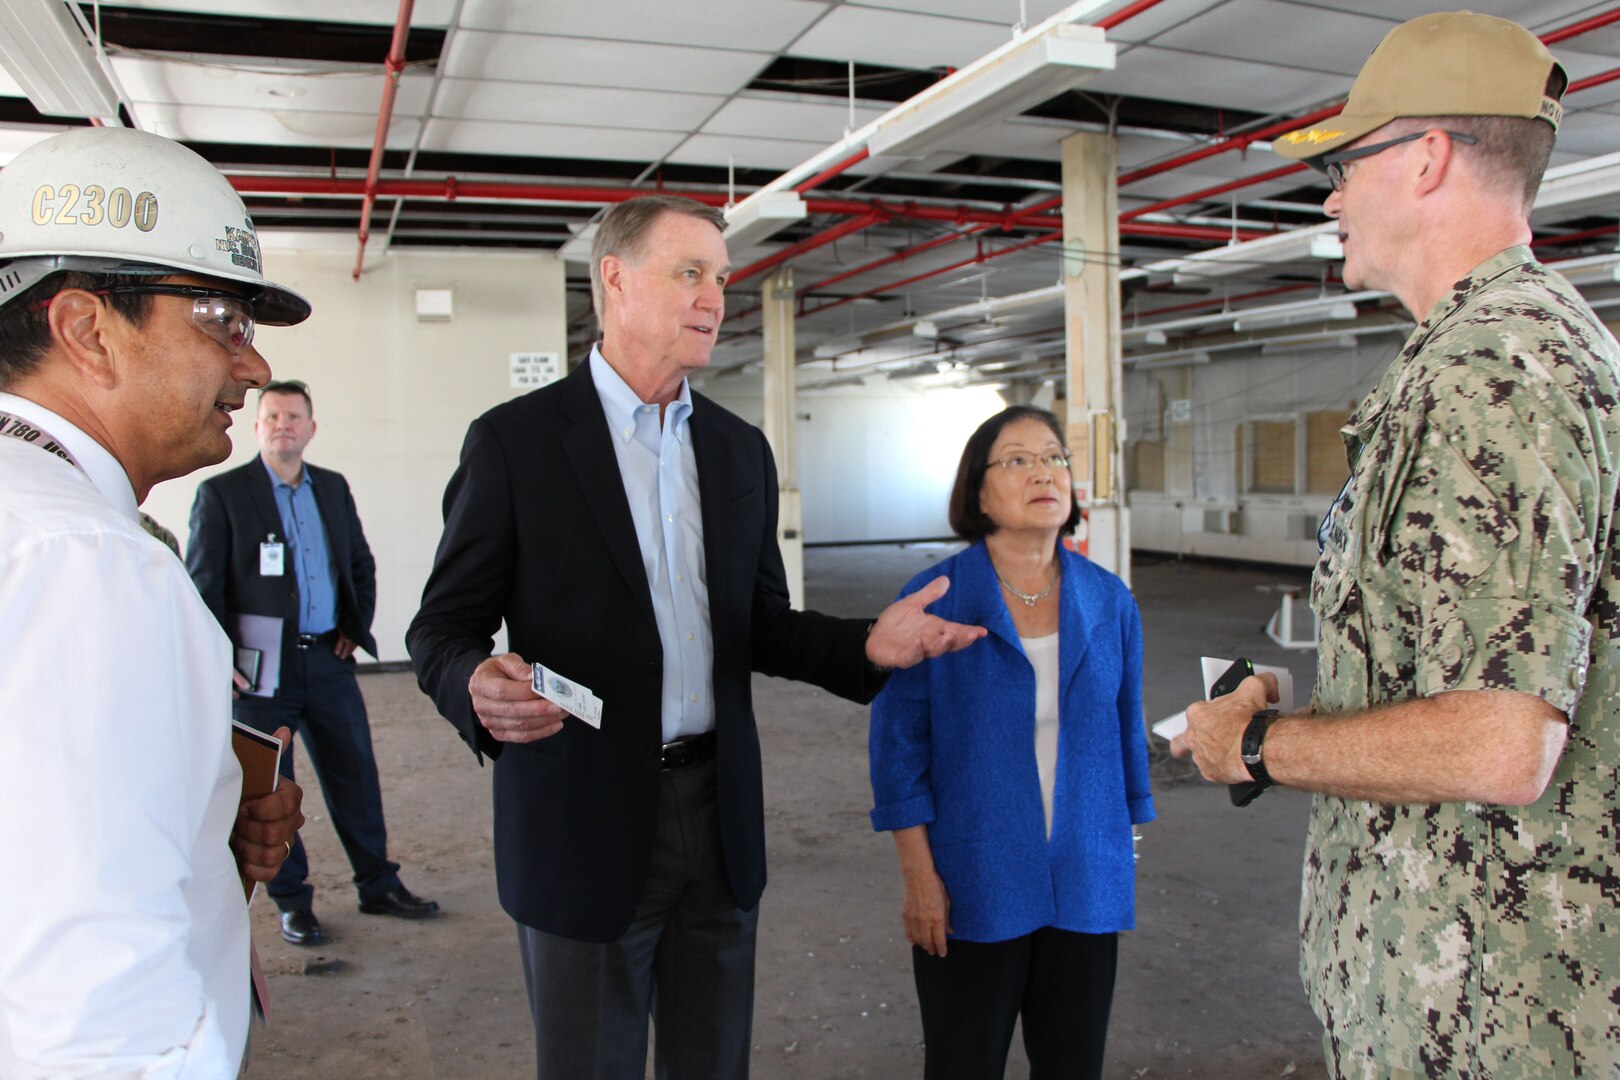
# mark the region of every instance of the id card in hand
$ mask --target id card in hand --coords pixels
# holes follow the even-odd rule
[[[602,703],[591,690],[535,662],[532,666],[532,689],[538,695],[559,706],[594,728],[600,729],[601,721]]]

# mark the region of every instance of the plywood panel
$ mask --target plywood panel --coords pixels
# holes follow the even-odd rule
[[[1306,493],[1337,495],[1348,475],[1348,465],[1342,438],[1339,432],[1350,416],[1347,410],[1323,410],[1306,414]]]

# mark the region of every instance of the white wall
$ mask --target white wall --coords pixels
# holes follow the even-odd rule
[[[1353,348],[1326,346],[1314,350],[1268,356],[1256,352],[1215,354],[1209,364],[1144,372],[1126,371],[1125,396],[1129,437],[1164,440],[1166,489],[1163,493],[1131,491],[1132,543],[1137,548],[1193,555],[1312,566],[1317,558],[1313,527],[1332,502],[1333,495],[1238,494],[1235,428],[1245,420],[1281,418],[1320,410],[1348,410],[1372,389],[1405,343],[1401,333],[1361,337]],[[1206,528],[1206,511],[1238,511],[1240,524],[1233,534]],[[1171,421],[1167,402],[1179,396],[1191,401],[1191,423],[1183,425]]]
[[[491,406],[523,392],[510,387],[510,352],[567,353],[563,263],[548,255],[393,253],[374,261],[359,283],[352,280],[353,254],[301,253],[270,249],[265,260],[270,277],[305,294],[315,312],[301,327],[260,329],[255,341],[277,377],[299,379],[311,385],[318,430],[305,459],[347,475],[368,540],[378,562],[379,605],[373,628],[382,660],[405,660],[404,632],[417,607],[441,531],[440,501],[469,422]],[[232,458],[218,467],[159,485],[142,507],[187,542],[190,505],[200,479],[250,460],[258,452],[251,427],[257,396],[250,394],[248,407],[234,417]],[[455,313],[450,323],[421,323],[415,317],[414,293],[417,288],[453,288]]]
[[[924,389],[912,384],[872,378],[869,385],[799,393],[797,398],[799,453],[799,486],[802,492],[804,535],[809,544],[950,537],[947,506],[958,460],[968,436],[983,420],[1005,407],[999,395],[991,389]],[[754,424],[759,423],[762,409],[758,380],[711,380],[701,391]]]

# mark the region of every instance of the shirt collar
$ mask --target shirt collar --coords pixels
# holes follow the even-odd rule
[[[1529,246],[1515,245],[1487,258],[1452,285],[1451,289],[1433,304],[1422,321],[1409,336],[1397,360],[1389,366],[1372,392],[1365,397],[1341,432],[1348,440],[1355,438],[1363,440],[1411,372],[1415,359],[1438,329],[1473,295],[1490,282],[1523,265],[1537,263]]]
[[[590,357],[591,374],[612,433],[622,442],[630,441],[643,417],[650,417],[654,431],[658,430],[658,409],[642,401],[600,352],[600,342],[593,344]],[[677,397],[669,407],[672,433],[684,443],[692,406],[689,381],[683,378]]]
[[[258,460],[265,470],[269,477],[273,488],[277,486],[284,487],[290,490],[303,486],[308,480],[307,466],[301,462],[298,485],[289,484],[279,476],[260,453]]]
[[[37,426],[54,438],[73,455],[94,487],[124,516],[138,522],[138,509],[132,485],[123,467],[109,451],[93,438],[59,415],[30,400],[10,393],[0,392],[0,411],[11,413]]]

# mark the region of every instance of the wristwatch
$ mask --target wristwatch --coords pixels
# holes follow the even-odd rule
[[[1253,796],[1275,784],[1263,762],[1263,743],[1269,727],[1280,715],[1276,709],[1268,709],[1253,714],[1241,740],[1240,755],[1255,785]]]

